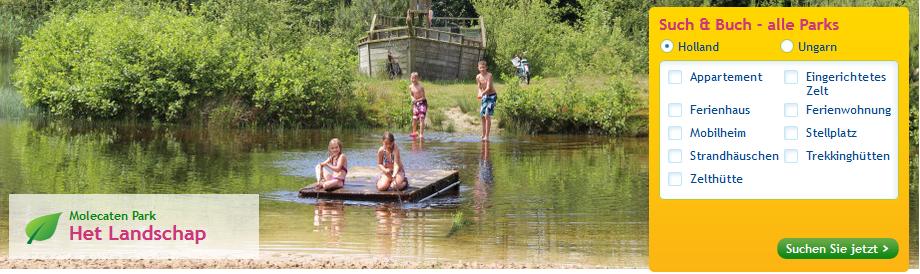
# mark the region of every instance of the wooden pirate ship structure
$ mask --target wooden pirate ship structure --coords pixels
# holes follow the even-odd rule
[[[483,58],[486,42],[486,30],[482,17],[474,18],[435,17],[431,9],[431,0],[409,0],[409,7],[405,16],[387,16],[375,14],[366,36],[358,40],[359,69],[363,74],[376,77],[407,78],[411,72],[418,72],[424,80],[447,80],[472,79],[477,73],[477,62]]]

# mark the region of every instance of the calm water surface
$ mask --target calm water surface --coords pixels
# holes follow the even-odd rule
[[[461,186],[459,195],[436,198],[422,203],[391,204],[342,202],[297,198],[296,189],[313,182],[312,166],[324,159],[329,138],[342,138],[351,166],[374,166],[381,131],[291,130],[217,130],[113,124],[79,126],[62,122],[0,120],[0,205],[0,235],[7,235],[7,193],[260,193],[260,230],[262,254],[285,253],[363,257],[387,257],[402,260],[556,263],[621,267],[647,267],[647,141],[643,139],[612,139],[607,137],[554,135],[550,136],[500,135],[486,147],[473,134],[428,133],[424,142],[414,142],[401,133],[397,139],[408,169],[460,169]],[[451,233],[454,220],[460,214],[467,224]]]

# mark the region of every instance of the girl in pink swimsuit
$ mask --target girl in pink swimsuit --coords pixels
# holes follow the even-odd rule
[[[314,187],[318,190],[332,191],[344,187],[345,183],[345,179],[348,171],[347,166],[347,159],[345,155],[342,151],[342,145],[340,140],[335,138],[330,141],[328,148],[329,152],[329,158],[323,162],[316,166],[317,183]]]

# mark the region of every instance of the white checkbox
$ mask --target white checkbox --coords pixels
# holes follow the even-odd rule
[[[786,126],[784,129],[784,139],[787,140],[797,140],[798,132],[798,128],[795,126]]]
[[[682,80],[682,74],[680,70],[670,70],[668,74],[669,84],[681,84]]]
[[[670,149],[668,153],[668,158],[670,163],[680,163],[682,160],[682,153],[680,149]]]
[[[679,103],[671,103],[668,105],[669,115],[671,117],[681,117],[682,113],[682,105]]]
[[[671,186],[680,186],[682,182],[681,181],[682,174],[679,172],[670,172],[668,175],[668,185]]]
[[[672,126],[668,128],[668,132],[669,140],[681,140],[682,138],[682,128],[679,126]]]
[[[795,70],[785,70],[784,76],[785,82],[785,84],[797,84],[798,74],[799,73]]]
[[[797,158],[798,154],[796,149],[786,149],[784,152],[784,159],[786,163],[796,163],[798,162]]]
[[[798,115],[798,105],[795,103],[786,103],[784,106],[784,111],[785,117],[797,117]]]

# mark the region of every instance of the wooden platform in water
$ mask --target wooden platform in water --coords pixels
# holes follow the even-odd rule
[[[458,190],[459,182],[458,170],[424,170],[406,171],[406,175],[409,181],[409,187],[402,191],[378,191],[375,186],[380,173],[377,169],[368,167],[355,167],[349,170],[344,187],[330,192],[314,189],[315,183],[303,188],[299,192],[301,197],[328,199],[352,200],[382,202],[416,202],[448,192]]]

